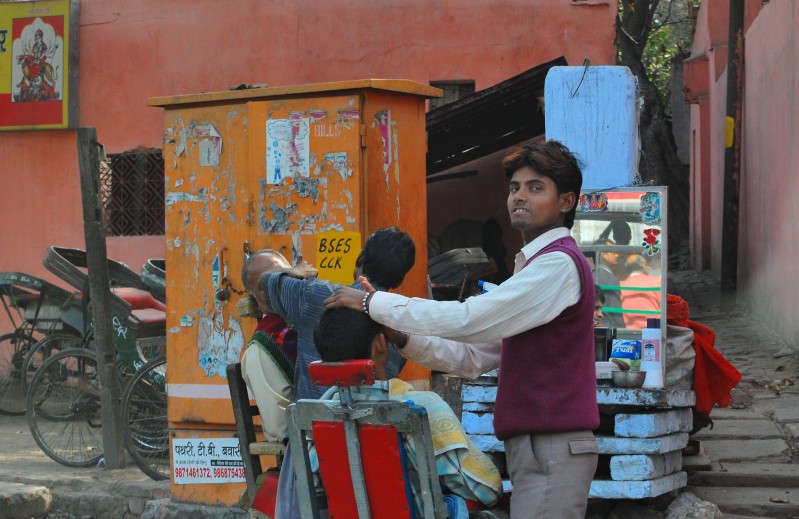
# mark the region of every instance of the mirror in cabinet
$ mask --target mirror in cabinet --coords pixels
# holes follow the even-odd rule
[[[572,234],[592,266],[595,282],[605,295],[599,326],[617,328],[622,335],[626,329],[632,332],[646,327],[648,318],[657,317],[665,324],[667,268],[667,188],[660,186],[638,186],[604,190],[584,191],[581,195]]]

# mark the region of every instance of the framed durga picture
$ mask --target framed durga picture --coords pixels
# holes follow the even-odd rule
[[[77,116],[77,82],[78,0],[53,0],[45,1],[0,2],[0,130],[31,130],[77,128]]]

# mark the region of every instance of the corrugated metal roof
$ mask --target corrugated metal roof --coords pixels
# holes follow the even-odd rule
[[[491,87],[429,112],[425,118],[428,137],[427,172],[428,176],[451,168],[520,143],[544,133],[544,112],[538,98],[543,99],[545,78],[551,67],[568,65],[564,57],[540,65]]]

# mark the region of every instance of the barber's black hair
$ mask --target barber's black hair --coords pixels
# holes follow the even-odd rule
[[[385,289],[391,289],[399,286],[407,273],[413,266],[415,262],[415,245],[412,238],[408,234],[396,227],[381,228],[368,237],[361,253],[362,261],[362,274],[368,278],[371,283]]]
[[[371,347],[373,339],[377,334],[382,332],[382,325],[374,321],[367,315],[359,311],[345,307],[326,309],[322,314],[314,331],[314,343],[322,361],[330,362],[357,359],[369,359],[371,355]]]
[[[555,140],[551,140],[543,143],[533,144],[525,144],[504,158],[502,163],[506,177],[510,179],[516,171],[526,166],[532,169],[539,174],[549,177],[556,185],[558,194],[575,193],[575,204],[565,215],[564,225],[571,230],[573,225],[582,185],[582,177],[581,164],[574,154],[563,144]]]

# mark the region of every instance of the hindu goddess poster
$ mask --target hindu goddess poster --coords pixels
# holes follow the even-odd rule
[[[77,126],[77,110],[76,71],[71,68],[76,61],[77,46],[78,0],[63,0],[20,2],[9,2],[0,0],[0,130],[51,129],[73,128]]]

